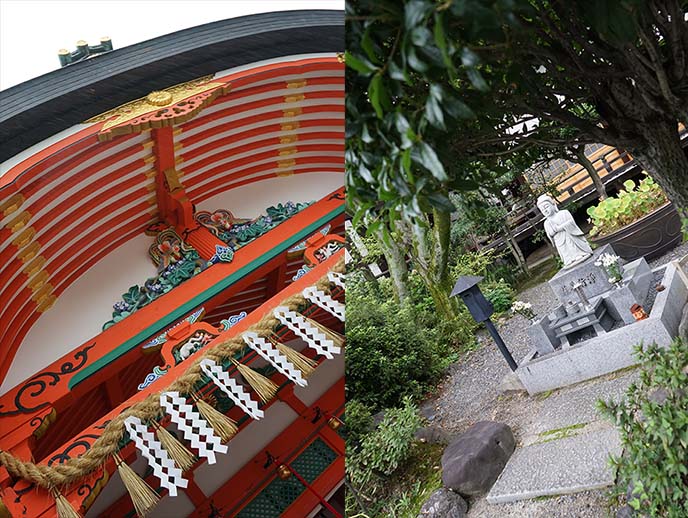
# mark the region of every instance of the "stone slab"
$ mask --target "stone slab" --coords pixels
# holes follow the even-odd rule
[[[636,298],[642,302],[647,296],[653,276],[653,273],[648,263],[643,257],[625,265],[624,277],[630,277],[629,287]]]
[[[682,317],[683,308],[688,300],[688,289],[680,273],[674,265],[671,264],[667,266],[662,282],[665,289],[658,294],[650,314],[650,318],[660,318],[665,326],[673,336],[677,336],[678,332],[678,328]]]
[[[554,331],[552,330],[551,323],[549,316],[544,316],[528,327],[526,331],[535,349],[541,356],[555,351],[554,343],[559,343]]]
[[[622,320],[626,324],[631,324],[635,323],[635,318],[629,309],[636,303],[642,306],[645,300],[645,296],[641,299],[636,296],[628,284],[620,288],[611,290],[604,296],[610,313],[618,320]]]
[[[596,402],[600,399],[607,401],[611,400],[618,402],[624,397],[629,385],[639,379],[639,370],[635,369],[612,379],[602,378],[562,389],[554,392],[542,401],[532,424],[528,428],[528,435],[535,436],[530,442],[535,442],[540,439],[537,434],[551,430],[597,421],[608,422],[599,413],[596,407]]]
[[[535,357],[534,351],[520,363],[516,372],[529,393],[533,394],[562,387],[610,373],[637,364],[637,359],[634,354],[634,347],[641,342],[649,343],[656,342],[661,346],[668,346],[673,338],[659,318],[649,318],[630,325],[628,325],[542,357]]]
[[[611,486],[614,481],[608,459],[610,455],[620,455],[622,447],[617,431],[610,427],[601,430],[524,447],[515,452],[488,495],[487,500],[490,504],[507,503],[544,496],[550,496],[574,493]]]
[[[607,253],[615,253],[611,245],[605,245],[595,250],[592,256],[584,262],[569,269],[562,269],[553,277],[548,282],[555,295],[564,306],[569,302],[580,302],[579,297],[572,287],[576,283],[582,284],[583,292],[589,300],[611,289],[608,280],[608,276],[603,267],[594,265],[600,255]]]
[[[647,262],[644,258],[640,258],[624,266],[624,285],[620,288],[616,289],[612,289],[604,295],[610,313],[617,320],[623,320],[624,323],[631,324],[635,322],[635,318],[629,309],[635,304],[643,305],[647,297],[649,289],[653,276],[652,272]]]

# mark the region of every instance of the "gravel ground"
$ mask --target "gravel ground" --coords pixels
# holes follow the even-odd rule
[[[543,431],[556,429],[568,419],[569,424],[599,420],[594,409],[594,401],[600,397],[620,397],[637,375],[636,371],[626,371],[532,397],[522,393],[507,395],[500,393],[499,386],[503,377],[509,373],[508,366],[489,336],[484,330],[476,335],[481,346],[451,367],[436,396],[422,404],[422,411],[432,426],[438,427],[452,436],[461,433],[474,423],[481,420],[498,420],[511,426],[519,446],[532,442],[533,438]],[[483,497],[470,500],[468,518],[600,518],[611,516],[607,491],[599,490],[555,497],[523,501],[510,504],[489,505]],[[529,324],[525,319],[518,316],[498,321],[496,326],[518,363],[530,350],[526,329]],[[519,293],[518,298],[531,303],[536,314],[545,314],[555,306],[556,298],[547,283],[545,282]],[[688,242],[650,263],[651,269],[688,253]]]
[[[653,269],[658,266],[666,263],[670,261],[675,259],[679,259],[684,256],[688,254],[688,242],[686,242],[681,244],[672,250],[669,251],[662,256],[649,262],[650,267]]]

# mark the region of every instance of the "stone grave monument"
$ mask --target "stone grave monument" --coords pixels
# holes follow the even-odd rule
[[[527,331],[533,346],[532,352],[520,363],[516,373],[530,393],[556,388],[604,374],[633,364],[633,347],[640,342],[668,342],[676,335],[673,306],[678,307],[679,313],[688,299],[688,287],[672,265],[667,265],[662,283],[668,290],[658,294],[652,308],[644,307],[650,317],[637,321],[633,314],[646,303],[653,273],[643,257],[627,264],[618,258],[619,272],[618,278],[611,278],[600,258],[606,254],[617,255],[611,245],[605,245],[593,251],[569,211],[558,209],[554,200],[546,195],[539,198],[537,204],[545,219],[544,226],[548,237],[555,246],[564,266],[548,283],[559,302],[550,312],[537,318]]]

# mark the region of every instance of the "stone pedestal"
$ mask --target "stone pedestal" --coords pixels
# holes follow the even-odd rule
[[[527,332],[532,344],[540,356],[556,351],[555,350],[554,344],[559,343],[555,333],[552,329],[551,324],[551,314],[538,319],[535,323],[528,327]]]
[[[594,264],[602,254],[607,253],[615,254],[614,250],[611,245],[606,245],[595,250],[592,257],[580,264],[570,268],[560,270],[552,279],[548,281],[551,288],[561,303],[565,305],[569,302],[577,303],[581,301],[572,287],[577,283],[581,283],[583,292],[586,296],[590,300],[609,290],[611,286],[608,281],[608,275],[603,267]]]
[[[552,322],[552,327],[556,333],[556,337],[560,340],[563,348],[570,347],[569,337],[580,331],[592,327],[597,336],[605,334],[613,325],[614,319],[607,312],[607,308],[602,299],[598,299],[594,304],[587,309],[583,309],[579,312]]]

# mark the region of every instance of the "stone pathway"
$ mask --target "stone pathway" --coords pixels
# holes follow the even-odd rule
[[[585,433],[568,435],[562,438],[543,436],[541,442],[517,449],[488,495],[487,500],[489,504],[505,503],[545,496],[555,496],[611,486],[614,482],[612,473],[607,463],[609,455],[618,455],[622,452],[618,433],[614,428],[593,426],[588,431],[584,426]]]

